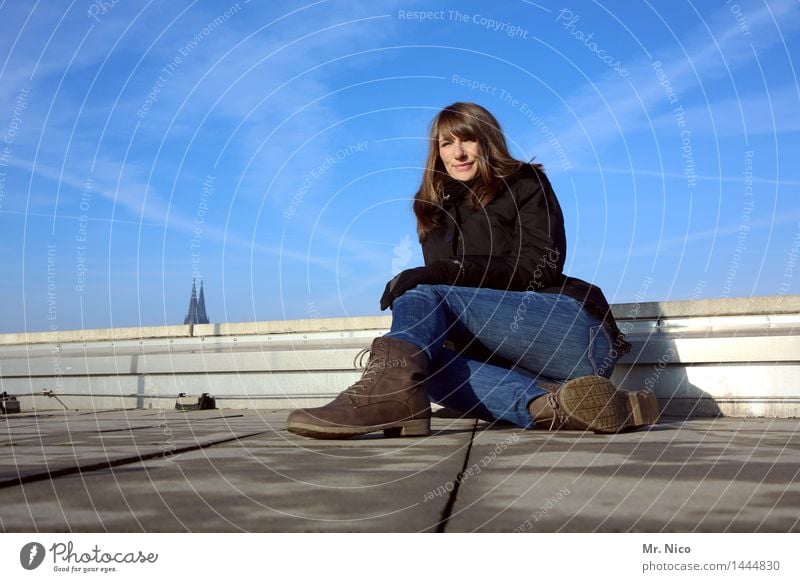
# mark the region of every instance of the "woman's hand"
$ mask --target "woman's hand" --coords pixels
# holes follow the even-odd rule
[[[392,306],[394,300],[409,290],[421,284],[452,284],[456,282],[461,269],[460,263],[456,261],[437,261],[428,266],[404,270],[387,283],[380,301],[380,307],[382,311]]]

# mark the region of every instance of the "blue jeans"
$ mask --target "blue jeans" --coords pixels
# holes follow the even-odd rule
[[[394,301],[391,331],[385,336],[410,342],[426,352],[431,364],[427,388],[430,399],[437,404],[490,421],[507,421],[525,428],[533,428],[535,423],[528,409],[531,401],[547,393],[543,385],[560,383],[577,377],[595,374],[610,377],[616,360],[616,352],[606,326],[586,312],[579,301],[564,295],[527,291],[519,292],[441,285],[421,285],[406,292]]]

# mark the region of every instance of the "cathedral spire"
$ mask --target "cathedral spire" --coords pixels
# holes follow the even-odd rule
[[[200,285],[199,299],[198,296],[196,286],[196,281],[193,280],[191,296],[187,313],[184,320],[184,324],[202,324],[209,323],[206,311],[202,279]]]
[[[206,313],[206,309],[204,296],[203,283],[201,279],[200,283],[200,287],[199,296],[197,304],[197,322],[195,323],[205,324],[209,323],[209,321]]]
[[[196,323],[197,305],[197,301],[196,286],[194,281],[193,281],[190,301],[187,313],[184,320],[184,324],[191,324]]]

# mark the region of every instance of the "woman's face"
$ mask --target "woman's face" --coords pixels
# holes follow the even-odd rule
[[[480,152],[480,148],[478,142],[470,139],[466,140],[462,140],[455,136],[440,136],[438,142],[439,154],[447,172],[450,176],[457,180],[464,181],[468,181],[476,176],[478,169],[477,163]]]

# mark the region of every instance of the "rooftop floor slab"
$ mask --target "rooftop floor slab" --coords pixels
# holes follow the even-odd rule
[[[535,532],[800,532],[800,422],[796,419],[727,418],[682,420],[667,418],[650,429],[610,436],[578,432],[529,430],[468,419],[434,418],[431,436],[387,439],[377,434],[346,440],[317,441],[290,434],[283,429],[287,411],[245,410],[179,411],[154,409],[17,414],[0,417],[0,532],[307,532],[311,531],[416,532],[526,531]]]

